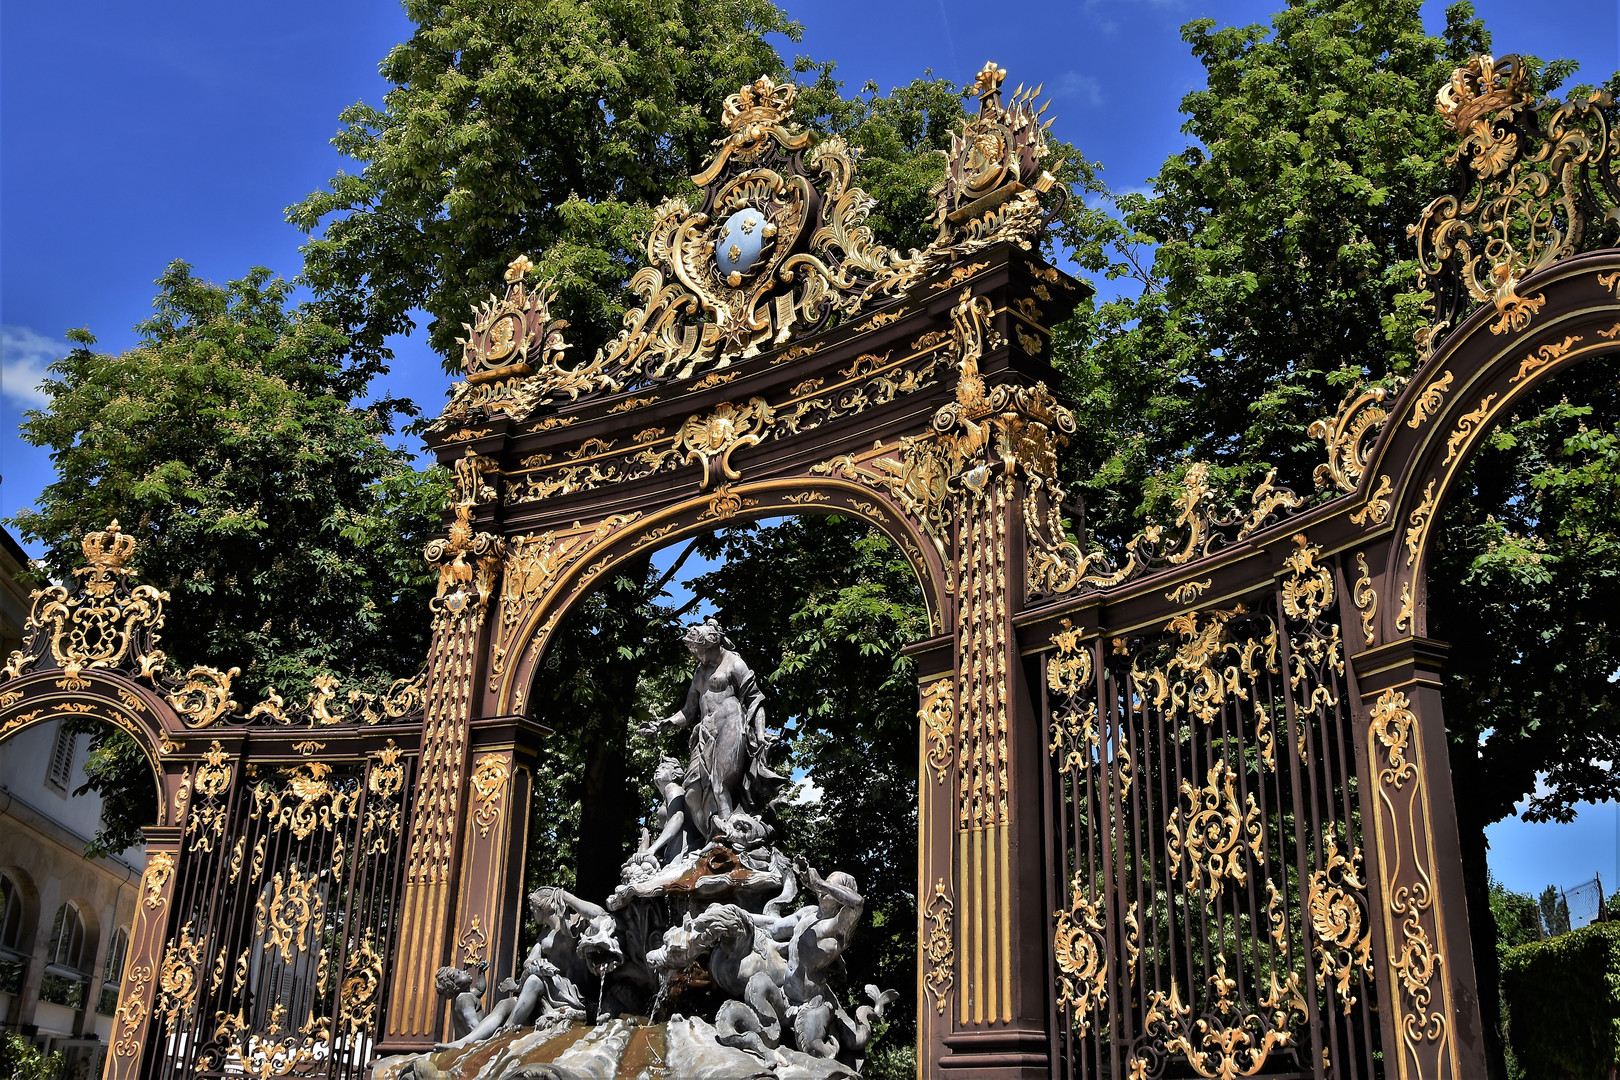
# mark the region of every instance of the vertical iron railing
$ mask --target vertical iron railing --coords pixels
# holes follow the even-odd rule
[[[151,1033],[142,1073],[150,1080],[236,1076],[319,1076],[337,1080],[358,1080],[365,1075],[385,1006],[384,962],[395,942],[406,816],[415,763],[391,743],[365,759],[226,762],[223,752],[200,766],[187,781],[190,800]]]
[[[1044,671],[1052,767],[1047,795],[1053,835],[1053,1057],[1063,1077],[1361,1077],[1379,1074],[1379,1028],[1373,1005],[1371,934],[1351,712],[1331,573],[1308,556],[1285,585],[1223,608],[1183,611],[1154,632],[1084,638],[1077,630],[1060,633]]]

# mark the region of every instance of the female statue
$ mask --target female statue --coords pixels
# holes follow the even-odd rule
[[[766,730],[764,699],[753,674],[713,618],[688,628],[683,640],[698,662],[684,705],[670,716],[642,729],[642,734],[655,735],[664,730],[691,727],[690,754],[684,777],[686,822],[703,840],[731,835],[733,818],[740,812],[757,818],[788,781],[768,768],[767,757],[776,737]]]

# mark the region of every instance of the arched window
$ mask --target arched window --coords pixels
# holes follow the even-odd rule
[[[0,873],[0,949],[20,950],[23,919],[23,899],[20,887],[13,879]]]
[[[82,918],[75,904],[67,903],[58,908],[53,925],[45,973],[41,980],[40,1001],[75,1009],[84,1008],[88,980],[83,970],[85,931]]]
[[[76,972],[83,970],[82,957],[85,933],[82,918],[75,904],[65,903],[58,909],[53,926],[47,963],[70,969]]]
[[[116,1011],[117,1002],[127,951],[129,934],[127,928],[119,928],[114,935],[107,951],[103,974],[103,985],[96,1012],[111,1017]]]
[[[27,970],[27,956],[22,952],[21,943],[24,918],[24,900],[18,883],[8,876],[0,874],[0,993],[20,994]]]

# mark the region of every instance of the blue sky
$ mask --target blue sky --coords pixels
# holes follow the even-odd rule
[[[345,165],[329,145],[341,108],[358,100],[380,103],[379,59],[411,29],[396,3],[300,0],[9,4],[0,11],[0,516],[29,504],[51,479],[49,459],[15,435],[22,410],[37,404],[34,386],[44,366],[63,350],[63,330],[86,325],[109,351],[133,345],[133,326],[149,314],[154,280],[172,258],[185,258],[204,277],[223,282],[261,264],[289,278],[299,271],[301,234],[283,221],[283,211]],[[835,59],[848,89],[872,80],[887,89],[931,70],[967,83],[987,58],[1009,69],[1011,82],[1044,83],[1057,117],[1055,133],[1104,165],[1103,179],[1117,190],[1140,186],[1166,156],[1184,146],[1176,104],[1203,74],[1178,34],[1183,22],[1208,15],[1227,25],[1266,21],[1280,0],[1075,0],[986,6],[961,0],[778,0],[805,28],[803,43],[777,42],[780,51]],[[1615,0],[1561,0],[1539,4],[1486,0],[1476,4],[1495,36],[1495,51],[1573,57],[1593,82],[1620,68],[1620,21]],[[1499,825],[1491,831],[1493,867],[1510,884],[1524,890],[1620,872],[1616,810],[1602,806],[1568,826]],[[419,339],[397,341],[394,371],[377,386],[436,409],[446,386],[438,361]],[[1443,4],[1424,6],[1431,29],[1443,25]]]

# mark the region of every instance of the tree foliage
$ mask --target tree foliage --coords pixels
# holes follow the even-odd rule
[[[631,299],[624,286],[642,259],[636,234],[651,226],[650,206],[686,188],[710,151],[722,99],[761,74],[781,75],[785,66],[763,35],[799,36],[799,28],[768,0],[606,0],[491,5],[477,0],[406,0],[405,9],[417,29],[384,59],[379,70],[391,86],[380,109],[359,102],[343,112],[335,148],[360,165],[288,210],[288,219],[313,236],[305,249],[305,274],[360,358],[386,359],[386,336],[410,330],[415,309],[429,313],[428,340],[453,371],[460,357],[455,340],[471,304],[485,297],[515,254],[529,253],[545,277],[557,279],[574,349],[587,356],[611,335]]]
[[[442,470],[416,472],[408,455],[385,442],[405,402],[361,403],[369,374],[345,362],[347,339],[308,310],[287,308],[288,284],[260,268],[222,287],[200,280],[177,261],[160,277],[154,317],[139,326],[140,343],[121,355],[97,353],[88,331],[70,333],[78,346],[52,366],[45,408],[27,413],[22,437],[51,450],[57,477],[34,506],[11,520],[24,536],[45,544],[48,573],[61,580],[84,561],[78,539],[116,517],[123,531],[138,538],[137,571],[144,581],[168,592],[162,649],[181,668],[197,663],[240,668],[237,699],[252,700],[271,685],[291,690],[322,671],[351,680],[378,682],[416,672],[426,649],[425,604],[433,582],[421,558],[422,543],[438,527],[447,489]],[[88,776],[109,804],[98,846],[114,851],[139,840],[138,827],[153,820],[150,770],[126,737],[98,728]]]
[[[1092,526],[1116,541],[1131,534],[1191,460],[1208,460],[1218,482],[1251,486],[1274,464],[1284,477],[1308,478],[1320,451],[1304,434],[1310,419],[1331,414],[1350,382],[1406,373],[1415,358],[1411,335],[1421,324],[1413,248],[1404,231],[1443,184],[1448,135],[1432,97],[1458,61],[1487,44],[1467,5],[1451,7],[1444,39],[1424,33],[1417,0],[1313,0],[1289,5],[1267,27],[1219,28],[1209,19],[1188,23],[1182,34],[1205,69],[1207,85],[1182,99],[1188,147],[1165,161],[1146,192],[1111,197],[1118,214],[1066,221],[1061,234],[1082,266],[1120,284],[1125,293],[1080,313],[1059,339],[1059,358],[1086,423],[1069,459]]]

